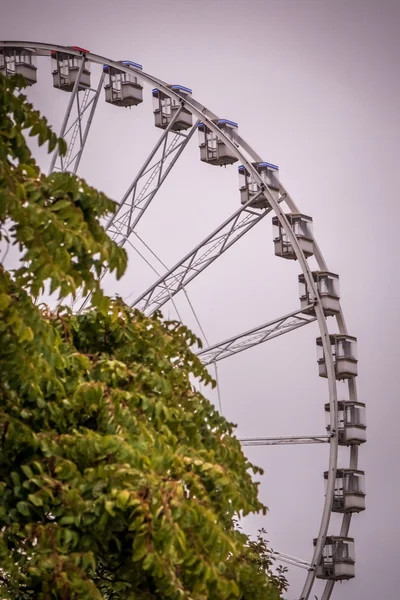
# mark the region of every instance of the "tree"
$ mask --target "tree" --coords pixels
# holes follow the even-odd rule
[[[110,299],[101,291],[99,275],[105,266],[121,278],[126,266],[126,253],[109,239],[99,220],[116,209],[114,203],[80,179],[67,173],[41,174],[24,139],[27,134],[65,153],[64,143],[55,136],[44,119],[17,90],[24,85],[22,79],[0,77],[0,239],[3,246],[16,245],[21,255],[21,267],[11,272],[0,266],[0,597],[12,599],[67,600],[191,599],[196,600],[233,598],[275,600],[286,585],[284,577],[271,575],[271,562],[267,547],[251,541],[236,527],[235,518],[267,509],[259,502],[252,475],[262,472],[245,459],[233,428],[190,383],[190,376],[212,385],[212,379],[190,348],[201,342],[181,323],[163,320],[160,312],[149,318],[125,305],[121,299]],[[80,291],[92,294],[92,308],[78,315],[63,305],[53,311],[37,302],[45,289],[58,294],[61,300]]]

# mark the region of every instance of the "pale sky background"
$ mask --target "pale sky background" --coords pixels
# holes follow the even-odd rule
[[[267,161],[280,165],[280,178],[304,213],[314,218],[314,232],[331,271],[339,273],[343,306],[349,331],[359,339],[359,400],[367,404],[368,443],[361,448],[359,466],[366,471],[367,511],[353,518],[351,532],[356,541],[356,579],[335,587],[333,598],[340,600],[398,598],[399,514],[399,323],[398,300],[400,287],[398,241],[400,224],[398,169],[400,137],[399,97],[400,3],[395,0],[288,0],[210,1],[148,0],[103,2],[91,0],[65,2],[2,0],[0,39],[30,40],[80,46],[115,60],[128,59],[141,63],[149,74],[193,88],[193,96],[221,117],[238,121],[240,134]],[[318,329],[311,325],[220,363],[219,371],[224,414],[238,425],[239,436],[323,434],[327,384],[317,376],[315,341]],[[187,288],[210,342],[216,342],[298,308],[297,263],[274,258],[270,217],[265,219]],[[139,232],[170,267],[239,206],[237,165],[223,170],[199,163],[197,139],[193,140],[139,226]],[[323,473],[328,463],[328,447],[312,446],[248,449],[249,459],[266,469],[259,493],[270,509],[267,518],[252,518],[247,524],[249,533],[265,526],[273,548],[309,560],[320,519],[324,495]],[[79,174],[119,201],[159,134],[153,125],[150,88],[145,88],[145,103],[129,111],[100,102]],[[49,60],[39,62],[39,84],[31,89],[30,98],[58,128],[69,96],[51,88]],[[128,274],[116,290],[132,299],[155,278],[133,255]],[[291,567],[289,600],[299,596],[305,572]],[[184,298],[176,297],[189,325],[195,327]],[[333,516],[330,533],[338,533],[339,520]],[[349,464],[345,450],[338,467]]]

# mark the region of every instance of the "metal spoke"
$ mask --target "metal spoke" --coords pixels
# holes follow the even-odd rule
[[[197,353],[197,354],[205,366],[215,361],[218,361],[274,338],[315,321],[316,317],[303,314],[302,310],[298,310],[260,326],[240,334],[202,350]],[[304,310],[310,309],[311,305]]]
[[[104,73],[101,74],[98,85],[96,89],[88,88],[81,89],[79,85],[80,79],[86,60],[82,60],[81,66],[72,92],[70,98],[60,133],[60,137],[64,138],[67,144],[67,151],[65,156],[60,156],[57,149],[54,151],[50,166],[49,173],[56,171],[68,171],[76,173],[81,160],[100,94],[103,86],[104,78]]]
[[[117,211],[110,219],[105,227],[111,237],[119,246],[123,247],[133,233],[135,228],[147,209],[190,140],[197,127],[198,121],[187,134],[173,131],[173,125],[181,111],[177,111],[167,128],[163,132],[152,151],[143,164],[137,175],[128,188],[121,201]],[[90,299],[90,295],[83,300],[79,312],[85,307]],[[106,274],[108,269],[104,269],[101,275],[102,280]],[[173,297],[169,294],[168,299]]]
[[[280,445],[314,444],[327,443],[331,436],[325,435],[318,436],[296,436],[284,437],[254,438],[238,438],[242,446],[257,446]]]
[[[335,581],[331,580],[326,583],[324,591],[322,597],[321,595],[321,600],[329,600],[329,599],[331,596],[333,590],[334,584],[335,586]]]
[[[249,209],[249,203],[254,202],[254,198],[234,213],[180,261],[142,294],[131,304],[147,314],[151,314],[158,309],[195,277],[220,256],[272,210],[269,206],[258,211]]]
[[[309,570],[311,569],[311,563],[284,553],[282,553],[278,551],[274,551],[273,550],[272,555],[277,557],[279,560],[288,564]]]
[[[180,113],[178,110],[173,119],[160,138],[121,200],[117,213],[110,219],[106,227],[114,240],[122,247],[135,228],[171,170],[188,143],[197,127],[197,122],[187,134],[173,131],[173,125]]]

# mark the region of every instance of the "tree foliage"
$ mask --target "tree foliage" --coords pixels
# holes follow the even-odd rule
[[[26,143],[27,134],[63,153],[66,147],[17,89],[22,85],[21,79],[0,77],[0,233],[3,250],[14,243],[21,254],[21,265],[11,272],[0,266],[0,597],[12,599],[109,600],[198,600],[230,598],[276,600],[287,584],[283,575],[271,575],[271,555],[261,537],[254,543],[236,527],[236,518],[267,509],[259,502],[252,474],[261,473],[244,456],[232,427],[190,383],[191,376],[212,385],[210,375],[189,348],[200,341],[181,323],[163,320],[159,312],[150,318],[126,306],[120,299],[109,299],[101,290],[99,276],[105,265],[120,278],[126,267],[126,253],[109,239],[99,220],[115,210],[115,204],[81,179],[66,173],[41,174]],[[36,302],[46,287],[62,299],[79,291],[92,294],[92,308],[79,316],[64,306],[52,311]]]

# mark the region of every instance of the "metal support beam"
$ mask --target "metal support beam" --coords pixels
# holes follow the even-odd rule
[[[76,173],[80,163],[83,153],[92,122],[95,113],[102,88],[104,83],[105,73],[102,72],[96,91],[90,90],[89,93],[92,92],[92,98],[86,104],[80,112],[79,123],[79,128],[81,133],[80,142],[80,147],[70,162],[74,164],[70,172]],[[83,114],[90,106],[90,112],[84,127],[83,136],[82,133],[82,120]],[[66,168],[69,169],[69,163]]]
[[[197,128],[198,120],[188,133],[174,132],[172,128],[181,111],[177,111],[170,123],[159,139],[152,151],[145,161],[138,174],[128,188],[121,201],[117,212],[109,221],[106,228],[114,241],[123,246],[137,225],[168,175],[190,140]]]
[[[105,227],[113,241],[123,248],[142,217],[189,142],[197,128],[198,120],[188,133],[174,132],[172,128],[182,109],[175,113],[176,114],[162,134],[151,152],[144,162],[136,177],[129,186],[120,203],[116,213],[110,219]],[[90,299],[91,295],[87,295],[77,312],[82,312]],[[108,269],[104,269],[101,275],[101,280],[106,274]]]
[[[139,309],[147,314],[151,314],[157,310],[220,256],[272,210],[268,207],[258,210],[251,208],[250,204],[254,202],[254,198],[234,213],[190,252],[179,262],[160,278],[130,305]]]
[[[203,363],[205,365],[218,361],[243,351],[288,332],[315,321],[316,317],[303,314],[301,310],[298,310],[260,326],[235,336],[224,341],[197,352],[197,355]]]
[[[329,599],[331,596],[335,583],[335,581],[333,580],[328,580],[326,584],[324,590],[324,591],[321,597],[321,600],[329,600]]]
[[[60,156],[57,148],[54,150],[49,170],[49,173],[56,171],[76,173],[82,156],[102,88],[104,80],[104,73],[101,74],[98,85],[96,89],[88,88],[80,88],[80,80],[85,64],[85,58],[83,58],[75,84],[70,96],[67,108],[60,132],[60,137],[64,138],[67,144],[67,152],[64,157]]]
[[[311,564],[308,562],[297,558],[287,554],[276,551],[273,551],[272,554],[273,556],[278,558],[280,562],[284,562],[290,565],[309,570],[311,569]]]
[[[238,438],[242,446],[258,446],[281,445],[315,444],[328,443],[331,436],[325,435],[319,436],[300,436],[280,437],[258,438]]]

